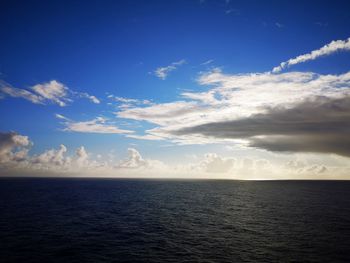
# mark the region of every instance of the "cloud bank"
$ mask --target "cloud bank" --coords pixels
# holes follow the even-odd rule
[[[275,179],[306,178],[313,179],[336,178],[342,179],[347,178],[349,169],[349,162],[345,162],[337,161],[337,165],[328,165],[321,162],[293,159],[277,164],[265,159],[244,157],[236,158],[221,156],[215,153],[207,153],[202,156],[198,156],[195,160],[182,164],[169,165],[159,160],[149,159],[142,156],[138,150],[134,148],[129,148],[126,157],[118,161],[112,159],[108,161],[104,160],[99,156],[94,159],[92,154],[87,151],[84,146],[78,147],[73,154],[69,155],[67,147],[62,144],[56,149],[49,149],[39,154],[31,155],[28,152],[33,144],[27,136],[20,135],[14,132],[0,132],[0,176],[72,176],[95,177],[140,177],[155,178],[159,177],[166,178],[206,178],[239,179]]]

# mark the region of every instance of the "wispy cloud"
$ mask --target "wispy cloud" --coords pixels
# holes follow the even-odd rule
[[[8,96],[18,98],[22,98],[27,100],[33,103],[38,104],[44,104],[44,98],[39,95],[35,94],[32,92],[24,89],[20,89],[12,87],[11,85],[3,81],[1,81],[0,84],[0,91],[4,94]]]
[[[326,56],[339,51],[346,51],[350,50],[350,38],[346,39],[348,40],[339,40],[333,41],[319,49],[315,50],[309,53],[298,56],[287,61],[283,62],[272,70],[273,73],[277,73],[290,66],[316,59],[320,57]]]
[[[212,63],[213,62],[215,61],[213,59],[209,59],[211,60],[208,60],[200,64],[201,65],[207,65]]]
[[[180,66],[186,63],[186,60],[182,59],[182,60],[175,62],[174,62],[169,65],[164,67],[160,67],[155,70],[154,72],[155,76],[156,76],[161,79],[164,80],[166,79],[170,72],[175,70]]]
[[[276,21],[275,26],[279,28],[283,28],[284,26],[284,25],[278,22],[277,23]]]
[[[86,98],[90,100],[92,102],[96,104],[100,104],[100,98],[99,100],[96,96],[88,94],[89,93],[83,92],[79,92],[75,93],[80,97],[82,98]]]
[[[323,22],[317,21],[319,22],[315,22],[314,24],[321,27],[327,27],[328,25],[328,23],[327,22]]]
[[[241,12],[237,9],[232,8],[230,9],[225,10],[225,14],[230,15],[230,14],[233,15],[231,14],[235,15],[239,15],[240,13]]]
[[[117,103],[117,107],[121,109],[125,109],[133,107],[137,105],[139,106],[146,105],[151,105],[153,104],[151,100],[143,99],[143,100],[131,98],[127,98],[118,96],[115,96],[111,94],[107,96],[108,99],[113,101]],[[112,103],[108,105],[114,105]]]
[[[36,104],[45,104],[49,103],[56,104],[62,107],[67,106],[68,103],[73,102],[74,97],[82,98],[86,98],[95,103],[100,103],[100,100],[96,97],[85,92],[79,92],[73,91],[63,84],[55,80],[51,80],[51,81],[34,85],[28,89],[21,89],[13,87],[9,84],[3,81],[0,81],[0,92],[7,96],[18,98],[22,98]]]
[[[134,131],[121,129],[114,125],[108,122],[107,118],[100,117],[87,121],[79,121],[77,122],[70,119],[60,114],[55,114],[56,118],[63,120],[63,125],[65,126],[64,131],[68,131],[84,133],[90,133],[113,134],[125,134],[134,133],[132,132]]]

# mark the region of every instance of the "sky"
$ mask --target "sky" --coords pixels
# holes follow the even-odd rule
[[[11,0],[0,3],[0,155],[0,176],[69,176],[173,178],[248,179],[350,179],[350,18],[348,1],[236,1],[230,0],[143,1],[20,1]]]

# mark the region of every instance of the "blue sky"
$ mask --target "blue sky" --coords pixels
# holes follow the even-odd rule
[[[56,81],[69,89],[69,100],[63,107],[47,98],[43,104],[37,104],[25,99],[12,96],[3,92],[0,102],[0,131],[5,132],[13,131],[29,138],[33,144],[29,152],[33,156],[63,144],[68,148],[68,153],[73,154],[76,148],[83,145],[89,152],[89,157],[96,157],[98,153],[107,156],[112,150],[117,160],[123,158],[128,147],[135,148],[149,158],[174,163],[187,160],[187,155],[199,156],[212,152],[237,159],[241,156],[265,156],[262,152],[251,149],[242,150],[233,143],[233,153],[226,150],[227,143],[218,142],[202,143],[180,143],[172,137],[165,140],[141,140],[127,137],[124,133],[119,134],[64,131],[67,125],[66,120],[55,117],[57,113],[69,119],[69,123],[90,121],[102,116],[108,124],[141,135],[147,134],[147,130],[158,127],[168,128],[168,122],[160,124],[139,117],[123,118],[115,112],[124,111],[119,106],[123,103],[108,96],[140,100],[128,108],[146,107],[181,101],[194,102],[192,98],[182,96],[184,92],[201,93],[221,84],[198,81],[203,76],[209,75],[218,70],[227,78],[240,74],[269,72],[282,62],[317,49],[335,40],[347,40],[350,36],[349,1],[206,1],[3,1],[0,10],[0,34],[2,38],[0,52],[0,80],[13,88],[31,90],[33,86]],[[339,76],[350,70],[350,52],[339,51],[324,57],[297,64],[287,68],[282,72],[311,72],[324,75],[330,74]],[[157,75],[157,69],[170,67],[163,79]],[[83,94],[96,97],[100,103],[94,103]],[[266,159],[275,159],[268,151]],[[325,162],[322,156],[318,163]]]

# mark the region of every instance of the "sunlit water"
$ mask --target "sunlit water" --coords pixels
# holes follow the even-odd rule
[[[350,262],[350,182],[342,181],[195,181],[163,180],[41,179],[0,179],[0,262],[199,262]]]

